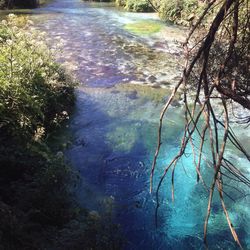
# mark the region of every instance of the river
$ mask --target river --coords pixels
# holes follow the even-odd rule
[[[149,176],[156,143],[159,114],[174,82],[178,81],[182,60],[179,42],[184,41],[185,29],[161,23],[155,14],[139,14],[122,12],[106,4],[85,3],[78,0],[56,0],[41,8],[31,12],[36,28],[46,31],[52,47],[61,44],[61,51],[57,59],[66,69],[72,73],[80,84],[76,91],[77,99],[75,112],[69,124],[74,138],[65,154],[71,165],[79,171],[82,180],[77,192],[78,201],[85,207],[103,213],[103,203],[112,203],[113,222],[121,224],[122,235],[127,240],[124,249],[203,249],[203,225],[206,212],[208,194],[201,184],[196,184],[196,175],[192,157],[188,156],[184,157],[176,169],[175,176],[175,202],[171,202],[171,173],[165,179],[160,194],[160,207],[158,216],[159,226],[155,228],[155,193],[149,194]],[[184,118],[180,102],[175,102],[167,116],[163,130],[164,141],[158,161],[155,179],[156,185],[165,165],[177,151],[180,144],[179,140],[182,135]],[[230,234],[218,197],[215,195],[209,227],[208,239],[211,249],[237,249]],[[249,196],[230,190],[230,194],[235,196],[236,202],[226,199],[231,217],[244,247],[250,248],[250,223]],[[158,23],[161,28],[159,32],[146,35],[133,33],[126,29],[126,24],[140,22]],[[228,148],[228,153],[249,173],[246,167],[247,162]],[[241,135],[249,143],[249,129],[242,130]],[[206,180],[210,183],[212,175],[212,169],[206,169]],[[236,183],[230,183],[236,187],[241,186]]]

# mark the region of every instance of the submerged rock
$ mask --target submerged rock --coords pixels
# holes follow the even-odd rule
[[[146,79],[146,80],[151,83],[153,83],[158,79],[154,76],[152,75],[150,76]]]
[[[127,94],[126,93],[126,97],[127,97],[133,100],[138,98],[137,93],[137,91],[135,90],[133,91],[132,91]]]
[[[58,159],[62,159],[64,156],[63,152],[62,151],[58,151],[56,155],[56,156]]]
[[[99,213],[97,211],[93,210],[89,212],[88,216],[91,220],[95,220],[96,221],[101,219],[101,217]]]
[[[75,143],[76,146],[82,146],[82,147],[86,145],[84,144],[86,144],[84,139],[82,138],[78,138]]]
[[[173,107],[180,107],[181,105],[179,101],[175,99],[175,100],[172,101],[171,104]]]

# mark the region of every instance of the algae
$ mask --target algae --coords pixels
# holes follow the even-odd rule
[[[123,126],[119,127],[117,127],[112,131],[108,133],[107,133],[106,137],[108,142],[113,149],[113,150],[117,151],[128,152],[132,149],[136,142],[138,138],[136,129],[131,127]]]
[[[149,35],[160,31],[163,26],[159,23],[150,21],[140,21],[138,22],[126,24],[124,27],[125,29],[126,30],[132,33],[139,35]]]

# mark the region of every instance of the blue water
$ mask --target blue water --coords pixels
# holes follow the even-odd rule
[[[136,14],[120,12],[111,7],[106,7],[101,5],[97,8],[90,3],[84,3],[78,0],[56,0],[45,7],[34,11],[32,16],[37,28],[47,32],[50,44],[53,48],[62,43],[61,54],[57,54],[57,58],[76,78],[81,83],[76,93],[77,97],[76,110],[71,120],[70,127],[75,139],[71,147],[67,150],[66,155],[70,162],[81,174],[82,182],[77,192],[78,201],[85,207],[102,213],[102,203],[108,200],[113,203],[113,221],[121,225],[123,237],[127,240],[124,249],[204,249],[203,240],[203,225],[206,213],[208,193],[202,185],[196,183],[196,175],[190,148],[188,148],[186,154],[178,164],[175,173],[175,202],[171,197],[171,172],[168,173],[161,187],[159,196],[160,206],[158,213],[158,228],[155,224],[156,187],[165,167],[178,151],[184,125],[183,111],[181,107],[172,107],[166,117],[163,132],[163,145],[158,159],[154,182],[154,192],[149,194],[149,176],[156,143],[159,114],[165,101],[171,90],[170,85],[178,78],[181,59],[173,37],[181,40],[184,35],[184,30],[170,26],[163,28],[160,33],[149,36],[140,36],[130,33],[124,29],[124,24],[144,20],[156,20],[156,16],[151,14]],[[250,248],[250,224],[249,197],[245,186],[228,179],[227,183],[236,188],[241,188],[241,192],[226,186],[225,191],[235,198],[235,202],[225,198],[233,222],[245,249]],[[208,241],[211,249],[237,249],[229,230],[217,195],[215,195],[209,224]],[[245,174],[249,176],[249,162],[246,161],[229,146],[227,154],[234,159]],[[207,183],[211,182],[213,171],[203,163],[201,170]],[[239,134],[249,143],[249,131],[238,127]],[[156,79],[148,80],[153,75]]]
[[[196,183],[196,174],[193,164],[193,160],[190,156],[191,148],[187,149],[187,156],[182,159],[175,169],[175,200],[173,204],[171,196],[171,171],[166,177],[160,193],[160,206],[158,216],[158,228],[155,227],[155,210],[156,204],[155,193],[149,194],[149,177],[156,139],[156,133],[158,126],[157,119],[162,103],[157,104],[147,97],[138,95],[135,99],[125,91],[115,91],[111,88],[104,89],[100,88],[80,88],[78,92],[77,111],[73,119],[71,129],[75,132],[75,136],[79,141],[84,141],[84,145],[75,145],[68,151],[67,155],[74,166],[78,168],[83,178],[82,189],[79,190],[78,195],[84,206],[87,200],[89,208],[96,210],[104,197],[112,197],[114,204],[115,221],[122,225],[124,237],[128,240],[125,249],[203,249],[203,224],[206,212],[208,193],[202,185]],[[166,142],[162,147],[157,166],[154,183],[157,183],[165,165],[175,156],[179,148],[179,140],[182,135],[183,123],[182,110],[172,107],[167,119],[169,123],[164,127],[163,136]],[[208,240],[212,249],[237,249],[232,239],[217,195],[215,195],[209,227]],[[249,213],[248,206],[249,198],[231,188],[225,187],[225,191],[235,198],[236,202],[231,201],[225,197],[232,220],[243,243],[247,244],[249,229]],[[213,170],[208,168],[203,163],[202,170],[204,179],[209,185],[213,176]],[[84,191],[86,185],[94,192],[90,193]],[[239,188],[236,182],[227,183]]]

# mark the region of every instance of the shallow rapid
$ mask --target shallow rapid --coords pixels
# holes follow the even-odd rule
[[[208,194],[201,184],[196,184],[196,175],[192,157],[187,153],[176,169],[175,178],[175,203],[171,199],[171,173],[165,178],[160,194],[160,207],[158,215],[158,227],[155,226],[155,193],[149,194],[149,176],[156,143],[159,113],[171,90],[171,86],[179,78],[182,59],[179,42],[184,40],[185,30],[161,23],[154,14],[137,14],[121,12],[107,5],[86,3],[76,0],[56,0],[42,8],[33,11],[32,16],[37,28],[47,32],[52,48],[61,45],[61,52],[58,56],[58,61],[62,63],[67,70],[73,74],[80,83],[77,93],[76,111],[70,123],[70,129],[74,136],[73,144],[66,150],[67,160],[81,173],[82,183],[76,193],[81,205],[102,213],[102,203],[112,203],[113,221],[121,225],[123,236],[126,240],[125,249],[203,249],[203,225],[206,212]],[[178,150],[183,129],[183,114],[180,102],[176,102],[167,116],[163,130],[163,145],[157,164],[156,174],[154,179],[155,189],[163,168]],[[208,239],[211,249],[237,249],[230,234],[218,197],[215,196],[209,227]],[[234,224],[244,246],[250,249],[250,221],[249,196],[244,196],[233,190],[236,201],[226,200]],[[143,21],[156,22],[163,26],[159,32],[147,35],[136,34],[125,29],[125,24]],[[245,160],[228,149],[228,153],[241,165],[245,172],[249,174]],[[205,178],[209,181],[212,177],[213,170],[205,168],[205,163],[202,170],[206,172]],[[249,130],[242,130],[242,137],[249,136]],[[231,182],[236,188],[239,184]]]

